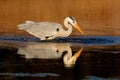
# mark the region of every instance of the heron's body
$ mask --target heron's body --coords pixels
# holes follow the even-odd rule
[[[29,29],[27,29],[28,33],[30,30],[31,32],[37,34],[42,35],[45,36],[43,35],[50,36],[54,35],[59,31],[57,30],[60,26],[62,28],[60,24],[56,23],[48,22],[40,22],[38,23],[34,23],[34,25]],[[45,29],[45,30],[44,31],[44,29]]]
[[[57,37],[65,37],[70,35],[72,31],[72,25],[68,23],[69,18],[68,18],[64,21],[64,25],[68,28],[68,30],[64,30],[60,24],[59,23],[47,22],[40,22],[26,21],[26,23],[18,25],[18,26],[20,30],[24,30],[33,35],[41,39],[42,40],[46,40],[53,39]]]
[[[57,29],[61,28],[61,30],[63,30],[61,25],[57,23],[47,22],[39,22],[37,23],[29,21],[30,22],[25,23],[27,24],[23,24],[24,26],[19,28],[22,30],[24,30],[33,35],[42,39],[43,40],[49,38],[47,37],[51,37],[55,35],[55,33],[56,35],[59,30]]]

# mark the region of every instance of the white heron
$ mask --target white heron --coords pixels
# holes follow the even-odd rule
[[[67,29],[68,30],[64,30],[62,26],[58,23],[50,22],[40,22],[26,21],[27,22],[23,24],[19,24],[18,26],[20,30],[24,30],[33,35],[41,39],[42,40],[48,40],[53,39],[57,37],[65,37],[69,36],[72,32],[72,26],[76,28],[80,33],[83,33],[82,29],[80,28],[75,19],[76,18],[70,17],[66,17],[64,21],[64,24]]]

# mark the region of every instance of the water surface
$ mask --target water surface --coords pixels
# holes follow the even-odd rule
[[[119,80],[120,78],[120,38],[118,35],[117,37],[113,36],[95,36],[75,37],[61,38],[53,40],[48,42],[44,41],[40,41],[39,39],[32,37],[21,37],[12,36],[8,37],[0,37],[0,79],[3,80],[32,80],[60,80]]]

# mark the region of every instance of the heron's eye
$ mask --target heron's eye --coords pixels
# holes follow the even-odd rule
[[[56,32],[59,32],[59,28],[55,29],[58,31]]]

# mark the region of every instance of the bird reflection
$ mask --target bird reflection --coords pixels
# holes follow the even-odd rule
[[[19,47],[17,54],[18,52],[18,54],[23,55],[26,57],[24,58],[30,59],[34,58],[45,59],[57,59],[61,58],[64,53],[63,60],[65,67],[72,67],[75,63],[77,59],[80,55],[83,49],[84,48],[80,48],[80,50],[79,50],[73,55],[72,53],[71,44],[67,43],[58,43],[44,42],[43,43],[39,42],[40,43],[36,42],[29,42],[24,44],[26,45],[23,47]]]
[[[63,62],[64,60],[65,67],[70,67],[74,66],[75,63],[77,59],[80,55],[83,50],[83,47],[81,48],[72,56],[72,53],[67,53],[63,58]]]

